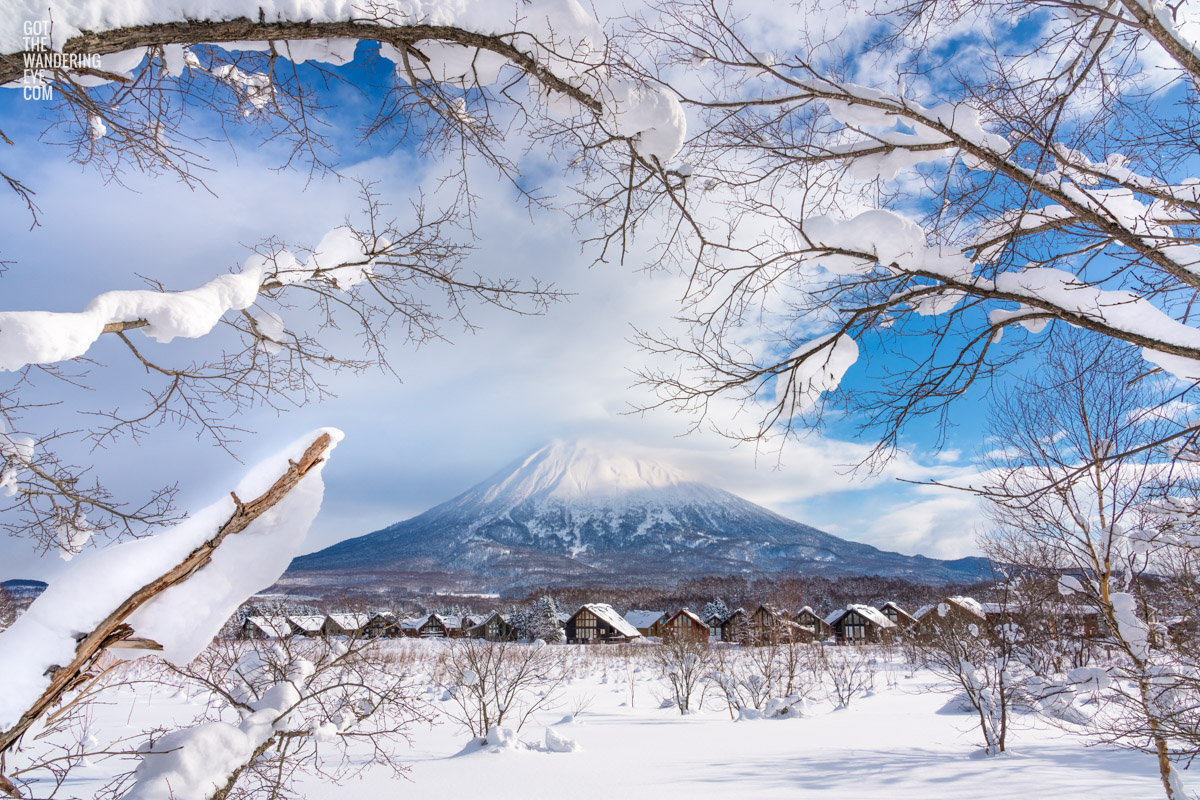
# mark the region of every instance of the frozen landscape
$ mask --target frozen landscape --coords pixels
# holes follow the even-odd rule
[[[1157,798],[1195,800],[1200,723],[1200,0],[917,0],[597,0],[8,0],[0,5],[0,797],[22,800],[287,800],[371,797]]]
[[[403,650],[414,672],[413,687],[432,723],[411,725],[411,744],[398,743],[388,754],[409,769],[401,780],[387,766],[355,765],[335,782],[311,775],[298,781],[297,791],[309,798],[490,796],[504,798],[692,798],[701,797],[958,799],[1032,797],[1086,798],[1101,795],[1139,800],[1161,796],[1153,757],[1107,746],[1088,746],[1079,732],[1033,713],[1019,714],[1012,725],[1010,748],[1003,757],[982,758],[977,722],[955,706],[944,682],[921,669],[914,673],[892,653],[878,651],[874,686],[842,709],[816,684],[803,712],[794,718],[733,720],[724,699],[710,683],[702,686],[703,706],[685,715],[660,705],[670,694],[645,646],[561,647],[570,675],[550,706],[532,715],[510,743],[484,746],[450,716],[455,709],[440,700],[445,682],[425,671],[453,641],[404,641],[384,645]],[[203,707],[221,702],[197,688],[179,690],[168,676],[165,684],[114,689],[97,708],[92,724],[114,736],[133,735],[157,725],[187,725]],[[115,758],[74,770],[62,796],[89,797],[127,763]],[[547,732],[577,749],[555,753],[547,749]],[[370,757],[369,748],[351,746],[349,760],[365,763]],[[339,754],[332,753],[325,767],[344,771]]]

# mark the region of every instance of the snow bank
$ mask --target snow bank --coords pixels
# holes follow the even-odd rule
[[[77,558],[9,629],[0,634],[0,675],[4,675],[4,691],[0,693],[0,730],[9,729],[50,684],[48,668],[69,663],[75,655],[77,637],[91,631],[129,596],[176,565],[201,544],[212,537],[235,510],[233,499],[227,496],[161,534],[92,551]],[[244,599],[275,582],[298,550],[322,502],[321,462],[312,469],[291,492],[245,530],[226,539],[208,564],[183,584],[168,589],[135,611],[128,620],[138,637],[147,637],[163,645],[162,655],[176,664],[188,663],[203,649]],[[333,428],[314,431],[252,469],[234,491],[246,502],[261,495],[321,433],[329,433],[335,446],[343,434]],[[142,653],[130,650],[123,653],[135,657]]]
[[[577,742],[562,734],[552,728],[547,728],[545,732],[545,746],[548,751],[561,753],[576,752],[581,749]]]

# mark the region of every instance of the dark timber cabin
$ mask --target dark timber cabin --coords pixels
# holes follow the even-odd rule
[[[854,604],[832,614],[825,620],[830,626],[838,644],[854,645],[878,643],[890,641],[898,627],[877,609],[870,606]]]
[[[662,636],[665,641],[676,639],[685,639],[698,642],[707,642],[710,634],[710,628],[695,614],[687,609],[682,609],[668,619],[662,626]]]
[[[565,625],[567,643],[592,643],[627,642],[641,637],[639,631],[627,622],[609,604],[585,604],[568,619]]]
[[[809,606],[804,606],[793,616],[793,621],[798,625],[810,631],[816,640],[824,640],[832,635],[832,630],[828,623]]]
[[[720,627],[721,633],[721,640],[725,642],[745,645],[752,643],[754,632],[751,626],[749,617],[743,608],[738,608],[731,613],[722,623]]]
[[[496,610],[482,622],[469,628],[465,632],[465,636],[469,638],[485,639],[489,641],[516,641],[518,637],[517,628],[509,622],[506,616]]]
[[[794,641],[811,642],[814,637],[812,631],[799,625],[791,620],[786,612],[764,604],[759,607],[750,619],[750,623],[754,644],[774,644],[785,641]]]
[[[907,628],[916,621],[914,616],[909,614],[894,602],[888,601],[879,607],[879,611],[891,621],[892,623],[900,628]]]

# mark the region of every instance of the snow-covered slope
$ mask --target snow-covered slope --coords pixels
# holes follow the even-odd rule
[[[838,538],[779,515],[728,492],[700,482],[672,466],[604,443],[557,441],[513,463],[465,493],[414,518],[294,560],[289,572],[290,582],[323,582],[319,572],[338,580],[371,581],[388,572],[466,578],[489,590],[525,585],[585,581],[592,583],[670,583],[687,576],[770,573],[881,574],[938,582],[974,577],[980,565],[975,561],[954,565],[921,557],[904,556]]]

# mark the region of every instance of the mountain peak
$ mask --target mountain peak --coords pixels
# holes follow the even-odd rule
[[[677,487],[695,482],[692,477],[675,467],[650,457],[636,447],[608,442],[582,439],[573,441],[555,440],[505,468],[476,488],[480,500],[491,503],[503,498],[507,503],[518,503],[533,499],[554,499],[562,501],[592,501]]]
[[[596,581],[628,586],[673,582],[684,576],[777,574],[892,575],[939,581],[956,579],[973,566],[965,563],[961,570],[929,559],[886,553],[865,544],[846,541],[777,514],[726,491],[697,480],[638,446],[605,441],[554,441],[517,460],[470,490],[413,518],[295,560],[287,578],[305,586],[321,582],[379,581],[388,586],[407,579],[423,586],[452,586],[473,591]]]

